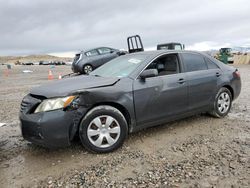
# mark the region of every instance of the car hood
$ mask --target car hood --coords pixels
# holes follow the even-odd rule
[[[109,86],[114,85],[118,80],[119,82],[119,78],[109,78],[101,77],[91,76],[79,75],[81,76],[76,76],[71,78],[67,78],[60,80],[54,81],[51,83],[40,86],[32,89],[30,93],[34,95],[43,96],[47,98],[58,97],[66,96],[71,94],[71,93],[84,91],[86,89],[101,87]]]

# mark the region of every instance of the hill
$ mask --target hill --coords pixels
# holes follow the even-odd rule
[[[22,63],[31,62],[48,61],[62,61],[66,62],[74,60],[72,59],[74,58],[60,57],[54,56],[44,54],[46,55],[37,55],[21,56],[0,56],[0,63],[11,64],[13,64],[18,61]]]

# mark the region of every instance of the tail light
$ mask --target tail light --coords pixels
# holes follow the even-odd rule
[[[234,77],[239,78],[240,78],[240,73],[237,68],[234,73],[233,71],[233,73]]]

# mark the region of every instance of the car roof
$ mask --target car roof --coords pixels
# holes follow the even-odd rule
[[[100,48],[106,48],[115,49],[110,47],[104,46],[99,46],[101,47],[92,48],[80,51],[82,52],[80,53],[84,53],[92,50],[96,50]]]
[[[131,55],[134,54],[148,55],[152,55],[155,56],[167,53],[199,53],[197,54],[205,55],[205,53],[200,52],[196,51],[184,50],[168,50],[162,49],[164,50],[157,50],[149,51],[145,51],[133,53],[131,53]],[[128,55],[130,55],[129,53]]]

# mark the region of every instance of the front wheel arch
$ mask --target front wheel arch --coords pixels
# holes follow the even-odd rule
[[[231,91],[226,87],[222,87],[218,90],[213,103],[213,109],[208,113],[214,117],[219,118],[225,117],[229,112],[231,108],[232,104],[232,101],[233,99]],[[222,93],[228,93],[230,101],[228,102],[230,102],[229,105],[229,109],[224,113],[225,112],[220,112],[218,108],[219,108],[218,106],[218,102],[219,98]]]
[[[119,148],[123,143],[128,134],[128,125],[125,118],[121,112],[116,108],[109,105],[99,105],[90,109],[85,115],[82,119],[79,126],[78,134],[83,146],[90,151],[99,153],[103,153],[110,152],[114,150]],[[91,142],[87,132],[90,126],[91,126],[91,122],[90,124],[88,123],[94,120],[92,118],[100,117],[102,116],[109,116],[113,117],[117,121],[119,126],[122,131],[118,134],[120,135],[118,139],[113,145],[109,146],[106,148],[102,148],[92,144]]]
[[[130,131],[131,129],[131,116],[128,110],[122,105],[118,103],[112,102],[100,102],[102,103],[97,103],[92,106],[88,111],[89,111],[98,106],[107,105],[115,108],[121,112],[125,118],[127,122],[128,128]],[[87,111],[86,114],[88,113]]]
[[[79,132],[79,128],[81,124],[82,121],[88,112],[92,110],[94,108],[98,106],[107,105],[115,108],[121,112],[125,118],[128,126],[128,134],[132,132],[131,129],[132,131],[132,125],[131,125],[132,123],[131,116],[128,110],[122,105],[118,103],[112,102],[100,102],[102,103],[97,103],[91,106],[82,116],[77,124],[76,130],[74,134],[73,133],[73,137],[71,133],[70,136],[71,134],[71,142],[74,139],[79,139],[79,135],[77,133]]]

